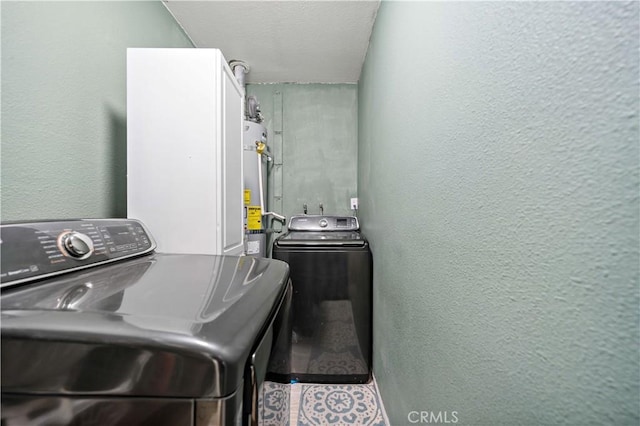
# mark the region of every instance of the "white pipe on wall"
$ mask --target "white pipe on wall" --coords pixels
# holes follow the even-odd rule
[[[245,81],[245,74],[250,71],[250,67],[245,62],[237,60],[230,60],[229,65],[233,71],[235,77],[246,92]]]
[[[234,74],[240,85],[244,88],[245,86],[245,73],[246,71],[244,67],[240,65],[238,65],[234,67]]]
[[[264,201],[264,195],[262,173],[262,153],[257,151],[258,171],[259,189],[259,193],[261,214],[264,216],[272,216],[277,219],[283,222],[286,222],[286,217],[281,215],[274,212],[265,212]]]

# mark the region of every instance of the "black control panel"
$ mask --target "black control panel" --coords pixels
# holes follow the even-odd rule
[[[312,215],[296,215],[291,217],[289,222],[288,229],[292,231],[359,231],[359,223],[357,217],[353,216]]]
[[[39,279],[147,253],[155,250],[155,243],[140,221],[128,219],[83,219],[79,220],[35,222],[4,224],[0,226],[0,283],[2,287]]]

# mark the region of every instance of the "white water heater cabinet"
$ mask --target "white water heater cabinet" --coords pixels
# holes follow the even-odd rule
[[[127,50],[127,199],[128,217],[141,220],[154,235],[160,252],[241,255],[244,249],[243,148],[244,90],[238,83],[219,49],[175,49],[136,48]]]

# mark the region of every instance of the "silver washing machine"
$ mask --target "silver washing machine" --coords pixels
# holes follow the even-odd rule
[[[371,378],[372,338],[372,257],[368,242],[360,232],[358,218],[350,216],[301,215],[292,217],[288,226],[289,231],[274,242],[272,257],[289,263],[293,288],[292,325],[291,379],[295,381],[317,383],[367,383]]]
[[[125,219],[104,219],[5,224],[1,228],[1,356],[2,426],[47,424],[66,425],[256,425],[260,422],[259,401],[262,382],[271,374],[288,374],[290,284],[287,264],[278,261],[246,257],[164,254],[154,252],[155,243],[141,222]]]

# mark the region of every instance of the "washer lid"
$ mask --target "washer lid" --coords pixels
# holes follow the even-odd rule
[[[28,393],[156,396],[173,397],[220,397],[233,394],[242,382],[244,367],[258,338],[264,331],[283,296],[288,279],[288,266],[280,261],[248,257],[154,254],[144,257],[95,268],[4,290],[1,299],[2,362],[1,379],[3,392]]]
[[[278,238],[276,242],[277,246],[317,246],[362,247],[367,244],[366,240],[359,232],[347,231],[292,231]]]

